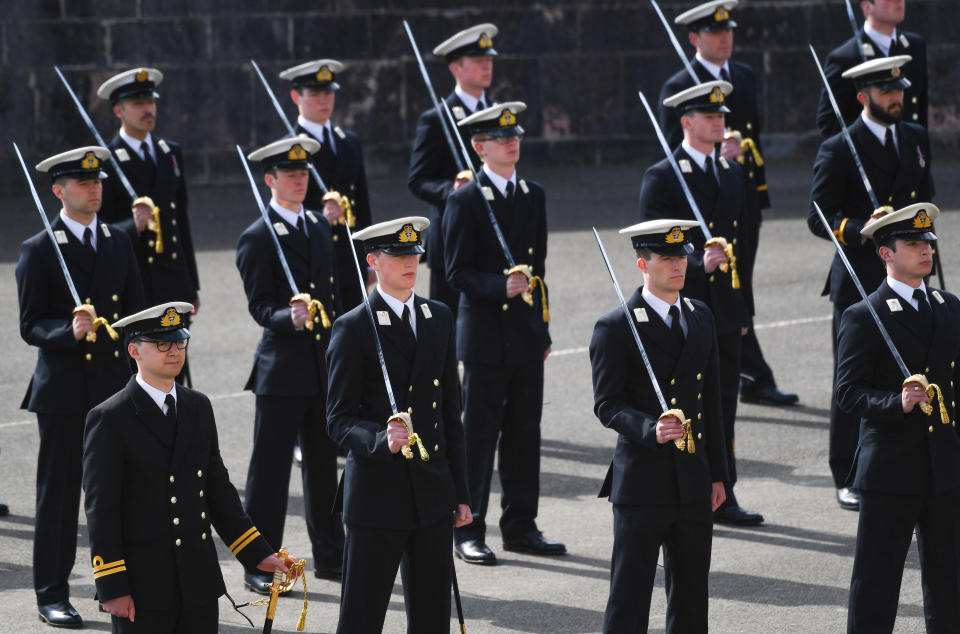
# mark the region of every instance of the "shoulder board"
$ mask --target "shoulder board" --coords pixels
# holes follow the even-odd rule
[[[522,190],[524,194],[529,194],[529,188],[524,179],[520,179],[519,182],[520,189]]]
[[[125,148],[118,148],[113,151],[120,162],[126,162],[130,160],[130,156]]]
[[[451,109],[454,116],[458,121],[465,118],[465,114],[464,109],[460,106],[455,106]]]
[[[689,160],[685,159],[680,159],[678,162],[680,169],[682,173],[692,173],[692,167]]]
[[[334,126],[334,131],[341,139],[345,139],[346,135],[340,126]]]
[[[944,304],[945,302],[944,298],[943,297],[939,291],[935,290],[934,289],[931,293],[934,298],[936,299],[939,304]]]
[[[684,297],[684,301],[690,311],[693,312],[695,311],[695,306],[693,302],[690,298]]]
[[[642,307],[634,308],[634,314],[637,322],[640,323],[648,322],[649,320],[646,310]]]
[[[170,152],[170,148],[166,141],[162,139],[157,140],[157,144],[165,154],[171,153]]]
[[[895,298],[890,299],[886,300],[890,312],[898,312],[903,310],[899,300]]]
[[[283,222],[275,222],[277,223],[272,223],[278,236],[284,236],[290,234],[286,226]]]
[[[68,238],[64,230],[54,230],[54,236],[56,240],[57,244],[68,244]]]
[[[111,234],[107,224],[103,223],[100,224],[101,232],[104,237],[108,238],[111,237]]]
[[[312,211],[308,210],[306,212],[307,217],[315,224],[319,221],[318,220]]]
[[[492,189],[488,186],[481,186],[481,190],[485,198],[489,201],[494,201],[494,195]]]
[[[425,319],[429,319],[432,318],[432,314],[429,305],[424,302],[421,306],[421,311]]]

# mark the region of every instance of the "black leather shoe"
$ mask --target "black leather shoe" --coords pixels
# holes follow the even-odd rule
[[[257,594],[266,595],[270,594],[269,584],[273,582],[273,574],[258,570],[254,572],[244,571],[244,584],[245,588]]]
[[[9,515],[9,509],[8,505],[4,503],[0,503],[0,516],[5,516]]]
[[[78,629],[83,627],[83,622],[79,614],[67,599],[57,602],[38,606],[39,617],[40,621],[52,626],[73,629]]]
[[[466,563],[482,565],[495,565],[497,562],[495,554],[488,548],[482,540],[466,540],[455,545],[455,555]]]
[[[562,542],[547,540],[539,530],[532,530],[519,537],[511,539],[504,539],[503,544],[503,548],[508,551],[522,552],[539,555],[560,555],[566,553],[566,547]]]
[[[738,506],[726,505],[714,512],[714,521],[717,523],[738,526],[753,526],[761,524],[764,520],[763,516],[758,513],[745,510]]]
[[[857,492],[848,487],[843,487],[838,489],[837,490],[836,495],[837,501],[840,507],[846,510],[859,511],[860,507],[860,498]]]
[[[782,392],[773,384],[760,386],[754,385],[749,386],[744,386],[741,390],[740,400],[745,403],[763,404],[767,405],[784,406],[796,404],[799,400],[798,394]]]
[[[342,570],[341,566],[330,566],[328,567],[316,567],[314,570],[314,576],[319,579],[324,579],[336,581],[342,581]]]

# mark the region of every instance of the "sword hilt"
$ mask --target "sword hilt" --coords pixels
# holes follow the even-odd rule
[[[307,305],[310,317],[304,324],[305,329],[312,331],[314,326],[314,319],[318,312],[320,316],[322,326],[325,330],[331,328],[331,322],[322,302],[316,299],[312,299],[310,295],[306,293],[300,293],[291,298],[289,304],[291,306],[296,302],[302,302]]]
[[[85,340],[92,343],[96,341],[97,337],[96,331],[101,327],[105,329],[111,339],[115,341],[119,339],[118,334],[104,317],[98,317],[94,308],[91,304],[82,304],[74,308],[72,313],[84,312],[89,315],[93,323],[93,329],[86,334]]]
[[[355,215],[353,211],[352,204],[348,196],[342,195],[335,190],[331,190],[322,197],[322,202],[334,201],[342,210],[342,215],[335,220],[333,224],[345,224],[351,228],[355,227],[356,221]]]
[[[686,451],[690,454],[695,454],[695,445],[692,430],[692,421],[686,418],[685,415],[681,409],[676,408],[665,411],[661,414],[658,421],[668,417],[675,417],[681,423],[682,431],[682,437],[674,440],[673,443],[681,452]]]
[[[705,242],[705,247],[716,246],[720,247],[728,260],[719,265],[718,268],[725,273],[729,270],[731,275],[731,280],[732,288],[737,289],[741,288],[740,280],[736,266],[736,256],[734,250],[733,245],[724,238],[715,236]]]
[[[132,212],[137,206],[142,204],[148,206],[151,210],[151,218],[148,222],[147,229],[154,231],[156,235],[155,244],[155,253],[162,254],[164,250],[162,235],[162,231],[160,219],[160,209],[155,204],[149,196],[141,196],[133,201],[131,208]]]
[[[401,452],[404,457],[409,460],[413,458],[413,454],[411,449],[415,444],[418,448],[421,461],[425,462],[429,460],[429,455],[423,443],[418,434],[416,434],[413,427],[412,418],[408,412],[399,412],[392,415],[387,422],[396,421],[400,422],[408,433],[408,442],[401,448]]]
[[[939,404],[940,416],[942,424],[950,424],[950,419],[945,407],[941,389],[937,384],[929,382],[925,375],[921,374],[914,374],[904,380],[902,386],[905,387],[912,384],[919,386],[931,400],[936,399]],[[933,413],[933,406],[928,402],[919,404],[923,413],[929,416]]]
[[[517,264],[510,268],[504,270],[504,275],[508,276],[516,274],[522,274],[526,279],[528,283],[528,288],[520,294],[522,298],[529,306],[533,307],[532,289],[531,280],[534,276],[533,275],[532,266],[525,264]]]

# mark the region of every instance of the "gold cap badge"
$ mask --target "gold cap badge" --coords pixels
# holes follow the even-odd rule
[[[918,214],[914,218],[913,223],[913,227],[917,229],[923,229],[931,227],[932,223],[930,219],[925,210],[920,210]]]
[[[713,90],[710,96],[710,103],[724,103],[725,98],[723,92],[719,86],[716,86]]]
[[[492,40],[486,33],[482,33],[478,41],[478,46],[481,48],[488,48],[492,47]]]
[[[729,19],[729,13],[723,6],[719,6],[714,15],[714,20],[717,22],[721,22]]]
[[[287,158],[290,160],[305,160],[307,157],[307,153],[300,144],[296,144],[287,152]]]
[[[149,76],[147,69],[142,69],[137,72],[135,76],[135,80],[139,83],[146,82]]]
[[[333,76],[332,73],[327,66],[323,65],[320,69],[316,74],[317,81],[324,82],[330,82]]]
[[[891,74],[893,78],[899,78],[901,73],[901,69],[899,67],[895,67],[891,69]]]
[[[516,123],[516,118],[514,114],[509,110],[504,110],[500,117],[498,121],[500,126],[501,127],[505,127],[517,124]]]
[[[401,243],[418,242],[418,235],[412,224],[407,224],[403,226],[398,235],[398,241]]]
[[[81,162],[81,166],[85,169],[99,169],[99,160],[95,154],[96,153],[92,152],[87,152]]]
[[[676,244],[684,242],[685,237],[680,227],[673,227],[669,233],[665,237],[665,242],[668,244]]]
[[[172,307],[166,310],[160,321],[161,327],[171,327],[180,325],[181,321],[180,314]]]

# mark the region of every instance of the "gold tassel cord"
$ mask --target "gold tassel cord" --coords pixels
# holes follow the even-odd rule
[[[530,280],[530,287],[531,293],[536,287],[538,283],[540,287],[542,302],[542,318],[545,323],[549,323],[550,319],[547,297],[547,290],[544,282],[540,276],[533,276]]]
[[[306,561],[301,559],[290,565],[287,573],[275,572],[274,581],[270,586],[271,595],[269,597],[235,607],[235,609],[247,605],[254,607],[266,605],[268,609],[268,617],[272,620],[275,616],[277,597],[281,594],[292,591],[295,587],[298,579],[302,582],[304,593],[303,605],[296,627],[296,631],[304,631],[308,604],[307,583],[304,571]],[[286,550],[281,548],[277,556],[285,561],[288,555]]]
[[[736,266],[736,257],[732,243],[727,242],[725,238],[716,236],[706,241],[705,247],[715,246],[719,246],[723,251],[726,256],[727,260],[719,265],[719,269],[725,273],[729,270],[731,275],[731,282],[732,288],[737,289],[741,288],[740,280]]]
[[[151,210],[151,218],[148,222],[147,229],[155,232],[156,236],[154,247],[157,254],[162,254],[164,250],[160,217],[160,211],[159,207],[155,205],[151,198],[146,196],[142,196],[133,201],[132,205],[132,209],[141,204],[147,205]]]
[[[98,317],[93,306],[89,304],[83,304],[73,309],[73,314],[80,312],[86,312],[90,317],[93,323],[93,329],[84,336],[86,341],[91,343],[96,342],[97,336],[96,331],[102,327],[106,330],[110,338],[115,341],[119,339],[118,333],[113,329],[108,321],[103,317]]]
[[[401,452],[404,457],[409,460],[413,458],[413,454],[411,448],[416,445],[418,448],[421,461],[429,461],[430,457],[428,452],[423,442],[417,433],[413,429],[412,419],[408,413],[404,412],[400,412],[395,414],[388,419],[388,423],[395,420],[399,421],[408,432],[408,443],[401,448]]]
[[[755,165],[759,167],[764,165],[764,161],[758,149],[755,141],[751,138],[747,137],[740,142],[741,148],[744,152],[750,152],[753,157]]]
[[[672,416],[676,418],[681,422],[682,430],[682,437],[673,441],[674,445],[682,452],[686,451],[690,454],[694,454],[696,449],[692,429],[692,424],[691,420],[686,418],[681,409],[671,409],[661,414],[660,419]]]
[[[351,228],[355,227],[356,221],[351,202],[348,196],[342,195],[335,190],[331,190],[322,197],[322,202],[334,201],[341,209],[344,213],[332,224],[336,225],[338,224],[342,225],[345,224]]]
[[[319,300],[312,299],[310,295],[306,293],[300,293],[291,298],[289,305],[292,306],[295,302],[302,301],[307,307],[309,311],[310,317],[304,324],[305,329],[312,331],[314,326],[314,319],[319,311],[321,323],[324,329],[329,329],[332,325],[323,305]]]
[[[932,399],[936,398],[939,404],[940,415],[942,424],[949,424],[950,420],[949,415],[945,407],[941,390],[937,384],[931,383],[925,387],[925,391],[929,398]],[[926,414],[932,413],[932,405],[931,407],[931,411]]]

